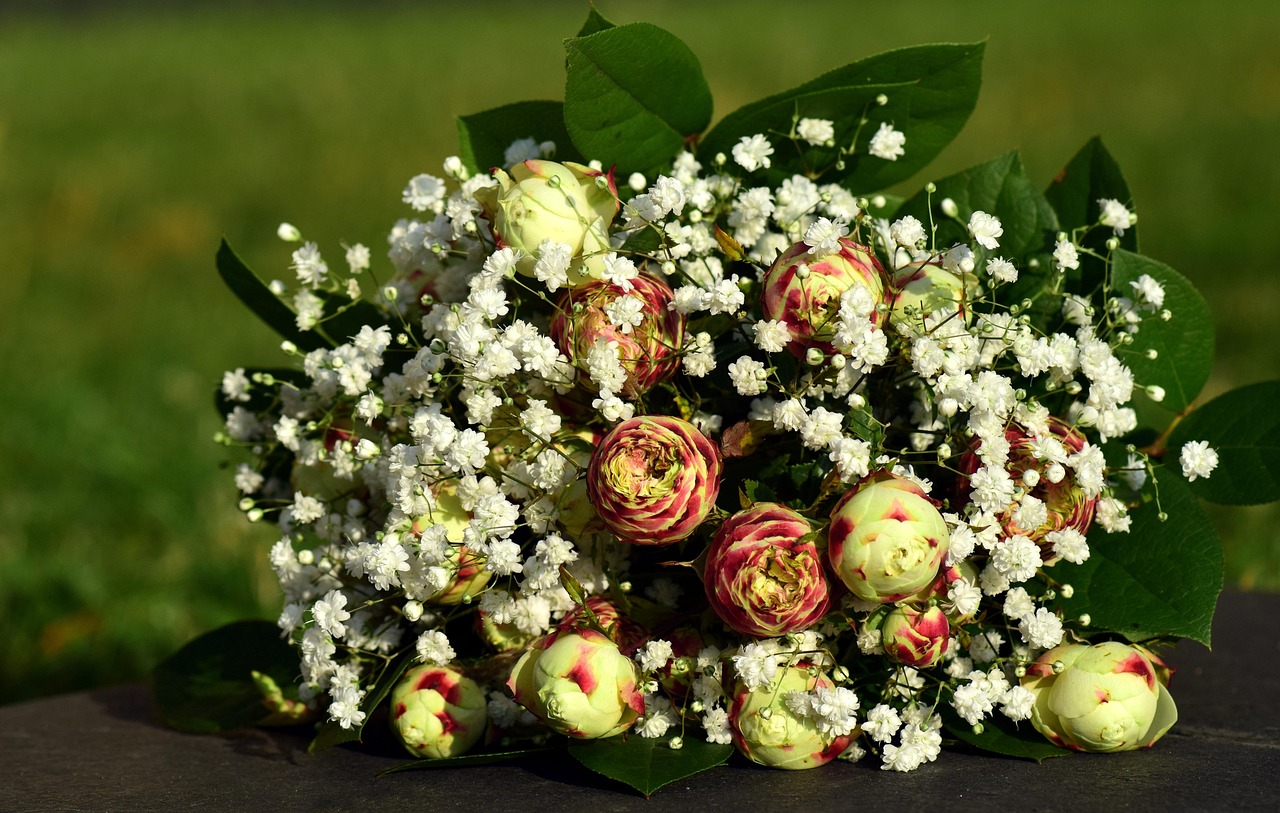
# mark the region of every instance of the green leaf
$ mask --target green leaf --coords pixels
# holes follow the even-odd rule
[[[578,32],[577,37],[585,37],[614,27],[616,25],[601,15],[595,7],[593,2],[589,6],[587,18]]]
[[[253,725],[271,716],[273,711],[263,704],[263,696],[251,676],[255,670],[269,676],[282,686],[292,685],[296,680],[299,668],[298,654],[288,642],[282,639],[275,624],[265,621],[238,621],[195,638],[156,666],[152,674],[155,699],[161,720],[175,729],[193,733],[214,733]]]
[[[457,124],[460,147],[460,158],[471,172],[487,172],[490,168],[506,166],[505,151],[514,141],[525,138],[533,138],[540,142],[551,141],[556,144],[556,159],[560,161],[582,159],[575,149],[564,122],[564,104],[554,101],[524,101],[457,118]]]
[[[1223,578],[1222,549],[1211,522],[1183,477],[1165,465],[1155,470],[1159,493],[1159,506],[1152,500],[1131,511],[1132,525],[1129,534],[1108,534],[1098,529],[1089,535],[1090,558],[1077,567],[1062,561],[1054,567],[1053,576],[1073,586],[1073,597],[1061,601],[1069,619],[1087,612],[1091,617],[1091,629],[1117,632],[1134,641],[1161,635],[1188,637],[1209,646],[1212,620]],[[1161,523],[1158,514],[1162,508],[1168,518]]]
[[[641,792],[647,797],[665,785],[722,764],[727,760],[734,750],[732,746],[709,743],[696,736],[687,737],[679,750],[672,750],[669,746],[670,738],[643,738],[633,734],[623,735],[603,740],[570,741],[568,751],[575,759],[596,773],[623,783]]]
[[[1008,257],[1021,257],[1045,246],[1048,241],[1048,234],[1057,230],[1058,223],[1052,208],[1027,177],[1019,153],[1012,151],[993,160],[974,166],[936,182],[936,190],[932,195],[922,190],[899,207],[894,216],[913,215],[926,225],[932,220],[937,225],[936,246],[942,251],[957,243],[972,243],[967,231],[967,222],[974,211],[982,211],[1000,218],[1003,231],[996,254]],[[955,220],[941,213],[941,200],[951,198],[960,210]]]
[[[982,733],[975,733],[972,726],[959,717],[949,705],[940,708],[946,730],[958,740],[981,750],[1006,756],[1034,760],[1039,763],[1047,759],[1069,755],[1070,751],[1052,745],[1027,721],[1022,729],[1001,714],[995,714],[982,722]]]
[[[1067,231],[1096,224],[1101,216],[1100,199],[1114,199],[1132,208],[1132,196],[1120,168],[1099,138],[1095,137],[1084,146],[1050,184],[1045,195],[1057,214],[1061,229]],[[1091,255],[1081,254],[1081,269],[1071,272],[1068,281],[1070,290],[1091,291],[1099,284],[1105,270],[1102,262]],[[1089,233],[1082,244],[1102,256],[1106,255],[1105,242],[1114,234],[1110,228],[1098,228]],[[1138,252],[1138,233],[1136,225],[1117,238],[1122,249]]]
[[[1112,258],[1112,285],[1115,296],[1132,296],[1133,290],[1130,284],[1144,274],[1151,276],[1165,289],[1164,307],[1173,314],[1169,322],[1147,311],[1132,344],[1120,347],[1115,353],[1133,372],[1136,382],[1143,386],[1157,385],[1165,389],[1165,397],[1160,406],[1180,412],[1187,408],[1203,388],[1208,379],[1214,355],[1214,332],[1211,314],[1203,297],[1186,278],[1168,266],[1148,258],[1122,249],[1115,252]],[[1155,359],[1147,359],[1147,350],[1156,350]]]
[[[880,88],[868,96],[872,99],[881,91],[889,98],[884,108],[874,104],[868,111],[868,122],[859,135],[856,154],[849,157],[844,170],[836,173],[844,185],[858,192],[872,192],[906,179],[927,165],[959,132],[975,106],[980,85],[984,43],[927,45],[900,49],[875,55],[838,68],[799,86],[745,106],[723,118],[704,138],[698,152],[708,156],[728,152],[744,136],[790,132],[793,116],[819,117],[847,122],[836,128],[837,143],[854,135],[847,123],[850,116],[861,116],[863,108],[856,89]],[[888,121],[906,135],[905,154],[893,162],[867,155],[866,146],[880,121]],[[796,164],[774,139],[776,174],[790,174]],[[831,101],[842,96],[858,106],[856,110],[831,111],[827,108],[809,108],[810,103]],[[820,114],[827,109],[832,115]]]
[[[443,768],[450,768],[499,763],[523,758],[534,755],[553,753],[559,753],[564,750],[562,744],[503,751],[474,753],[455,757],[435,759],[422,759],[402,763],[378,772],[379,777],[398,772]]]
[[[668,164],[689,138],[702,131],[710,121],[713,100],[696,57],[680,39],[658,27],[643,22],[609,28],[590,35],[566,40],[567,68],[564,114],[565,125],[576,149],[608,166],[615,165],[627,171],[649,172]]]
[[[387,696],[404,673],[412,665],[413,659],[412,653],[404,652],[385,666],[374,686],[367,694],[360,708],[366,714],[365,722],[346,730],[337,721],[329,720],[318,726],[316,735],[308,746],[308,753],[315,754],[344,743],[362,740],[364,726],[372,717],[374,712]]]
[[[1270,502],[1280,499],[1280,381],[1267,381],[1229,391],[1193,411],[1174,427],[1167,444],[1170,466],[1188,441],[1206,441],[1219,454],[1219,464],[1209,478],[1198,478],[1190,484],[1191,490],[1204,499],[1227,505],[1246,505]]]
[[[236,254],[224,237],[221,242],[216,258],[216,266],[219,274],[231,291],[266,324],[284,338],[289,340],[305,351],[334,346],[323,334],[315,331],[301,331],[296,327],[295,313],[275,296],[266,285]]]

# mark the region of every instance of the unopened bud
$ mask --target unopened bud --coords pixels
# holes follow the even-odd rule
[[[948,197],[942,200],[940,204],[940,208],[943,214],[951,218],[956,218],[959,214],[958,206],[952,198]]]

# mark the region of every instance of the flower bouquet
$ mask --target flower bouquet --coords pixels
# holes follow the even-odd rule
[[[1073,750],[1118,751],[1154,745],[1178,717],[1160,649],[1183,636],[1207,643],[1221,579],[1221,549],[1198,498],[1237,504],[1278,499],[1274,464],[1250,449],[1262,431],[1243,417],[1280,396],[1276,382],[1247,387],[1196,407],[1214,350],[1206,303],[1177,271],[1137,253],[1137,218],[1122,174],[1099,140],[1088,143],[1042,193],[1012,153],[897,197],[882,191],[917,174],[961,128],[977,101],[983,45],[923,45],[866,58],[711,122],[711,97],[695,57],[675,36],[648,24],[613,25],[593,10],[579,35],[566,41],[565,102],[521,102],[459,119],[460,153],[408,182],[385,258],[356,243],[334,267],[289,224],[278,232],[294,249],[289,282],[262,282],[224,242],[216,266],[234,293],[283,336],[281,368],[228,371],[217,398],[227,422],[218,439],[241,456],[234,478],[247,519],[279,527],[270,556],[285,602],[277,624],[242,621],[198,639],[156,668],[156,691],[164,718],[185,730],[212,731],[250,724],[315,724],[314,750],[361,738],[367,725],[389,726],[419,767],[478,753],[493,759],[553,748],[645,792],[739,754],[765,766],[795,769],[864,758],[904,772],[934,760],[950,741],[1036,760]]]

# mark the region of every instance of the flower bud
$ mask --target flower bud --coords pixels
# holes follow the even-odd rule
[[[509,173],[500,169],[493,170],[498,185],[478,190],[475,195],[492,227],[499,247],[510,247],[524,253],[516,267],[521,274],[532,275],[539,247],[545,239],[569,245],[575,260],[569,271],[569,284],[579,284],[585,277],[586,266],[597,265],[610,248],[608,230],[621,205],[611,176],[575,163],[560,163],[534,159],[515,165]],[[595,178],[607,178],[605,186],[596,185]]]
[[[854,595],[866,601],[888,603],[902,599],[930,585],[937,576],[949,548],[949,531],[939,511],[916,483],[881,472],[868,478],[841,498],[832,511],[829,533],[828,554],[832,568]]]
[[[438,759],[459,756],[476,744],[485,733],[487,721],[486,699],[483,691],[474,681],[452,668],[424,665],[407,670],[391,694],[392,724],[395,734],[409,751],[419,757]]]
[[[1116,752],[1151,746],[1177,721],[1176,706],[1149,659],[1139,649],[1117,642],[1106,642],[1094,645],[1065,644],[1045,652],[1028,669],[1021,683],[1036,695],[1031,717],[1034,727],[1055,745],[1076,750],[1096,752]]]
[[[576,364],[581,364],[599,339],[617,343],[619,360],[628,374],[622,392],[627,398],[635,398],[676,372],[684,337],[685,316],[668,307],[675,297],[669,286],[658,278],[643,273],[631,280],[632,291],[625,291],[619,286],[600,280],[592,281],[564,293],[560,298],[551,325],[551,335],[561,352]],[[643,303],[641,323],[625,333],[609,319],[605,308],[622,296],[638,297]]]
[[[937,605],[922,611],[908,605],[896,607],[887,615],[881,626],[882,646],[891,659],[898,663],[917,668],[927,668],[937,663],[947,651],[950,642],[951,626],[943,611]]]
[[[601,521],[623,541],[645,545],[667,545],[688,537],[709,514],[719,493],[722,465],[719,448],[690,423],[670,416],[653,415],[636,417],[618,424],[598,444],[588,465],[587,478],[588,496]]]
[[[586,629],[572,632],[556,631],[539,640],[517,662],[507,683],[516,701],[558,733],[581,739],[607,738],[628,730],[644,712],[643,696],[638,689],[636,667],[607,636],[594,630]]]
[[[970,290],[976,287],[976,280],[965,268],[945,268],[942,262],[921,260],[908,263],[894,272],[889,297],[892,313],[890,322],[901,330],[921,327],[924,319],[936,311],[959,313],[967,318],[969,314],[964,306]],[[965,263],[971,267],[972,261]]]
[[[822,671],[812,676],[808,664],[782,666],[773,680],[751,692],[740,683],[735,686],[729,710],[729,719],[733,743],[744,756],[762,765],[785,769],[806,769],[823,765],[839,756],[852,741],[852,736],[826,737],[818,730],[817,720],[810,716],[798,716],[785,701],[791,692],[811,693],[820,688],[831,689],[835,684]]]
[[[826,354],[833,352],[832,341],[839,322],[837,318],[842,294],[853,286],[865,286],[876,304],[884,300],[883,269],[869,248],[842,237],[839,252],[818,257],[811,255],[809,246],[801,241],[779,256],[765,274],[761,305],[765,318],[784,321],[792,336],[787,348],[797,357],[804,357],[807,349],[813,347]],[[875,325],[883,321],[883,314],[873,309],[871,319]],[[799,270],[807,266],[808,274],[802,278]]]
[[[717,529],[704,564],[704,584],[711,607],[727,626],[739,633],[761,637],[774,637],[808,628],[823,617],[830,607],[830,589],[819,552],[811,538],[812,527],[799,513],[776,503],[762,502],[733,515]]]

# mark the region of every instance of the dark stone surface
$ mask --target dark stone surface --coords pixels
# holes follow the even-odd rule
[[[1223,597],[1215,623],[1213,655],[1198,644],[1183,643],[1169,660],[1178,670],[1171,685],[1181,720],[1154,749],[1115,755],[1072,755],[1038,764],[950,750],[911,775],[880,771],[868,764],[837,764],[802,772],[770,771],[737,761],[662,789],[650,802],[561,758],[491,766],[400,773],[378,778],[375,773],[405,759],[381,748],[340,748],[312,757],[305,752],[305,735],[248,729],[228,736],[193,736],[169,730],[158,724],[145,686],[114,687],[0,708],[0,811],[172,811],[186,809],[245,811],[379,811],[383,813],[424,810],[625,810],[629,809],[790,810],[805,807],[869,810],[1163,810],[1280,809],[1280,595],[1234,594]]]

